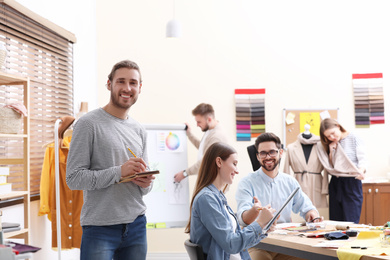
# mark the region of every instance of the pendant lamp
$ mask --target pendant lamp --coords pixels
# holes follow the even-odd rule
[[[173,19],[169,21],[168,22],[166,26],[166,37],[169,38],[179,38],[181,35],[181,26],[178,20],[175,19],[175,0],[173,0]]]

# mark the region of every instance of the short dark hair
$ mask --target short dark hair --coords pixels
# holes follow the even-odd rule
[[[140,84],[142,83],[142,79],[140,69],[138,65],[134,62],[129,60],[124,60],[115,64],[112,69],[109,75],[108,74],[108,78],[111,82],[114,77],[116,70],[123,68],[133,69],[137,70],[140,76]]]
[[[281,142],[279,137],[274,134],[270,132],[266,132],[257,137],[255,143],[256,150],[258,150],[258,147],[260,143],[265,142],[274,142],[279,150],[280,148],[281,150]]]
[[[214,110],[211,104],[202,103],[200,104],[192,110],[192,112],[193,116],[200,115],[204,116],[211,115],[213,118],[214,116]]]

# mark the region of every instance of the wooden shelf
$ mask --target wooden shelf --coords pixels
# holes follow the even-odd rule
[[[10,164],[8,165],[22,164],[24,163],[24,159],[22,158],[3,158],[1,159],[0,160],[0,164]]]
[[[23,158],[0,158],[0,165],[8,165],[23,164],[23,187],[24,191],[13,191],[9,193],[0,195],[0,201],[3,201],[22,197],[24,210],[24,228],[18,231],[14,231],[3,234],[5,238],[17,238],[24,239],[24,243],[28,245],[30,234],[29,230],[30,222],[30,132],[30,121],[29,117],[23,117],[23,130],[21,134],[6,134],[0,133],[0,138],[4,139],[6,138],[20,140],[23,144]],[[28,112],[30,108],[29,78],[10,74],[0,71],[0,85],[10,85],[21,86],[23,90],[23,102]]]
[[[27,229],[20,229],[22,230],[15,231],[4,233],[3,234],[3,235],[5,239],[14,238],[24,238],[24,236],[28,234],[29,230]]]
[[[4,134],[0,133],[0,138],[26,138],[29,136],[26,134]]]
[[[21,85],[25,84],[28,80],[27,78],[10,74],[0,71],[0,85]]]
[[[3,194],[0,195],[0,201],[2,201],[15,198],[21,197],[29,194],[29,192],[27,191],[12,191],[11,193]]]

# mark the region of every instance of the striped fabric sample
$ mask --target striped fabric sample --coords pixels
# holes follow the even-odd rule
[[[235,92],[236,114],[236,131],[237,141],[249,141],[253,138],[265,132],[265,89],[236,89]]]
[[[355,123],[356,127],[370,127],[371,124],[384,124],[385,120],[384,113],[384,106],[383,83],[383,77],[382,73],[371,73],[367,74],[352,74],[354,94],[355,114]]]

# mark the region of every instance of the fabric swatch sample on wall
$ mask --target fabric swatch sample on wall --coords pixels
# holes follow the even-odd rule
[[[384,109],[383,80],[383,76],[382,73],[370,73],[366,74],[352,74],[354,95],[355,115],[355,123],[356,127],[370,127],[371,124],[385,124]]]
[[[265,132],[265,89],[235,89],[236,116],[236,135],[237,141],[249,141],[254,138]]]

